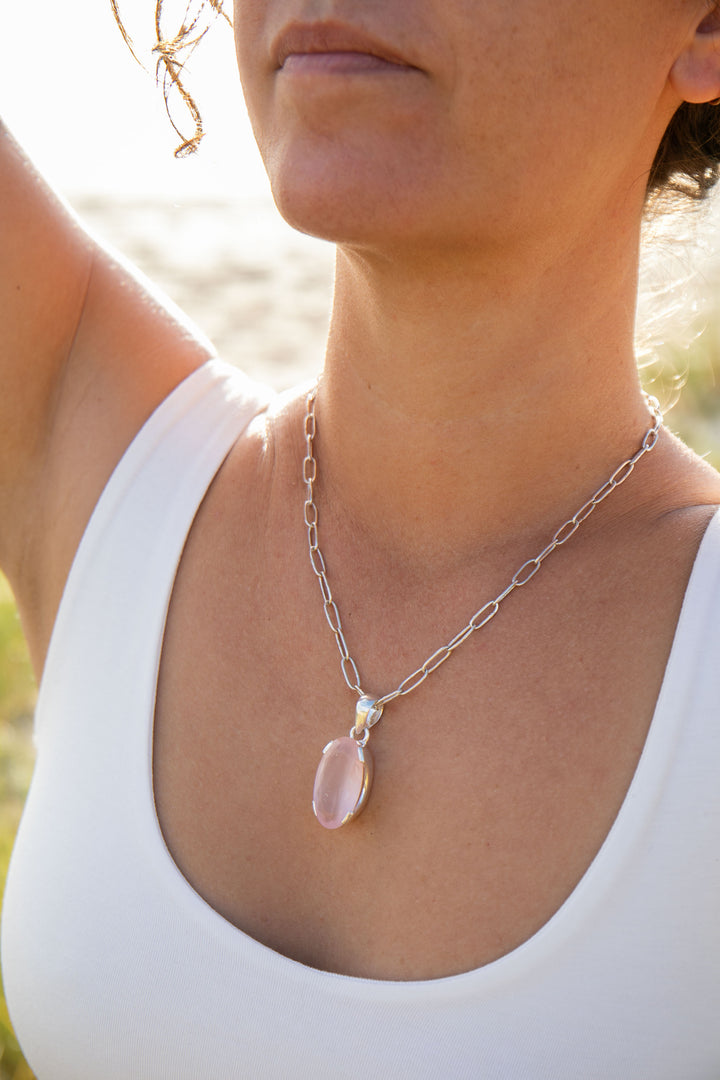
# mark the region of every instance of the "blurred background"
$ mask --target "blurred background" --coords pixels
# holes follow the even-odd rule
[[[235,69],[231,30],[220,20],[214,25],[188,65],[187,81],[201,108],[207,134],[198,155],[177,161],[172,154],[178,142],[153,79],[154,3],[150,0],[120,0],[120,8],[146,71],[132,59],[114,22],[109,0],[74,0],[70,6],[51,0],[34,0],[33,4],[5,3],[0,34],[0,114],[46,175],[99,236],[128,255],[190,315],[215,344],[221,356],[281,390],[320,368],[331,293],[332,250],[329,245],[292,232],[276,214],[245,113]],[[667,425],[720,468],[720,393],[716,381],[720,335],[720,200],[704,208],[676,211],[649,224],[644,258],[637,352],[646,384],[668,408]],[[10,591],[0,576],[0,890],[32,768],[32,717],[35,689]],[[12,1034],[4,1003],[0,1000],[0,1080],[26,1080],[31,1076]],[[184,7],[166,0],[168,31],[180,23]],[[186,131],[192,127],[179,106],[174,114]]]

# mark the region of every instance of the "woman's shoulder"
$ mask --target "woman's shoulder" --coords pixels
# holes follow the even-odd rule
[[[677,436],[667,431],[665,443],[665,453],[659,464],[662,517],[669,516],[678,521],[693,519],[705,524],[720,506],[720,473],[709,460],[710,450],[698,452],[690,447]]]

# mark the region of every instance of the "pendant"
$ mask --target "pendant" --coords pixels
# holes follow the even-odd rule
[[[382,714],[382,706],[378,708],[373,699],[362,697],[356,707],[356,723],[348,735],[331,741],[324,748],[316,774],[313,791],[313,810],[318,821],[326,829],[336,829],[348,823],[360,814],[367,802],[372,782],[373,763],[370,751],[366,748],[371,726],[379,720]]]

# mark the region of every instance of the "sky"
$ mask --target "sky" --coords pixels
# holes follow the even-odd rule
[[[45,174],[67,195],[93,193],[165,195],[248,195],[269,197],[267,183],[247,120],[236,71],[231,29],[219,20],[194,56],[189,84],[201,108],[207,134],[198,155],[177,162],[172,153],[178,141],[165,114],[161,91],[155,88],[154,77],[136,64],[126,47],[113,19],[109,0],[4,0],[0,28],[0,114]],[[121,9],[140,56],[152,68],[151,48],[154,40],[154,0],[120,0]],[[174,1],[166,0],[167,12],[183,10]]]

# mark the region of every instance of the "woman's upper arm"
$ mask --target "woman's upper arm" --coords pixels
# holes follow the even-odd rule
[[[41,656],[74,553],[90,514],[119,457],[150,413],[181,379],[211,355],[212,349],[135,270],[96,242],[40,176],[0,122],[0,564],[16,591],[34,655]]]
[[[31,487],[45,454],[58,390],[81,316],[93,264],[93,244],[67,208],[42,179],[4,126],[0,124],[0,562],[7,558],[22,524],[22,492]]]

